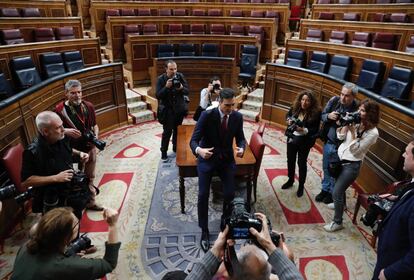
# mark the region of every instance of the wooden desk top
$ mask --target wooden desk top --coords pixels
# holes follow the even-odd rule
[[[197,167],[197,162],[196,158],[192,152],[189,143],[192,136],[195,125],[181,125],[178,127],[177,142],[177,146],[176,163],[178,167]],[[243,158],[235,157],[237,169],[241,166],[254,165],[256,162],[255,158],[248,144],[246,142],[246,150],[244,154]]]

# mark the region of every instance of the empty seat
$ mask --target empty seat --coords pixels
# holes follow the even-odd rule
[[[376,0],[376,3],[379,4],[387,4],[392,3],[392,0]]]
[[[290,3],[290,0],[278,0],[277,3],[283,4],[284,3]],[[269,3],[271,3],[270,1]]]
[[[333,31],[332,30],[331,35],[329,39],[329,42],[335,43],[344,44],[346,43],[347,33],[343,31]]]
[[[237,3],[249,3],[249,0],[237,0]]]
[[[167,9],[165,8],[163,9],[159,9],[159,16],[171,16],[172,14],[171,9]]]
[[[211,24],[210,29],[210,34],[221,35],[225,35],[225,26],[222,24]]]
[[[264,30],[262,26],[249,26],[248,29],[248,35],[250,36],[254,36],[258,38],[260,43],[263,44],[264,38]]]
[[[218,48],[219,48],[218,44],[206,43],[204,44],[202,44],[202,56],[217,57],[219,56]]]
[[[352,65],[352,58],[348,56],[338,55],[333,55],[331,63],[329,69],[328,74],[337,78],[340,79],[348,81],[349,76]]]
[[[331,1],[329,0],[318,0],[318,2],[316,3],[321,4],[331,4]]]
[[[263,0],[263,3],[277,3],[277,0]]]
[[[405,23],[409,22],[409,18],[407,14],[403,13],[392,13],[389,18],[390,20],[390,22],[396,22]]]
[[[55,76],[60,75],[65,73],[65,68],[64,66],[62,57],[60,53],[46,53],[40,55],[40,63],[43,75],[44,78],[47,79]]]
[[[10,60],[10,68],[13,76],[13,80],[14,80],[16,84],[16,88],[19,90],[23,90],[37,84],[41,82],[41,79],[31,57],[29,56],[14,58]]]
[[[352,0],[339,0],[339,4],[352,4]]]
[[[158,34],[157,27],[157,25],[155,24],[144,24],[142,28],[142,31],[143,35],[154,35]]]
[[[396,0],[395,3],[414,3],[414,1],[412,0]]]
[[[411,90],[414,77],[413,76],[414,72],[411,69],[394,66],[391,70],[388,77],[385,82],[382,88],[381,92],[381,96],[393,99],[396,99],[397,102],[400,99],[404,100],[408,99]]]
[[[139,26],[135,24],[136,25],[132,24],[134,25],[125,25],[124,28],[124,39],[126,43],[128,39],[128,35],[139,35],[140,33]]]
[[[224,0],[224,3],[233,3],[236,1],[234,0]]]
[[[205,34],[205,25],[203,24],[191,24],[190,27],[190,34]]]
[[[242,86],[247,86],[250,80],[255,80],[256,74],[256,67],[258,59],[258,49],[256,46],[250,45],[243,45],[241,58],[240,65],[240,72],[239,77],[242,81]]]
[[[325,12],[321,12],[319,15],[319,19],[322,20],[334,20],[335,18],[335,17],[334,13]]]
[[[24,40],[21,33],[19,29],[6,29],[4,30],[0,30],[0,35],[1,43],[5,45],[19,44],[24,43]]]
[[[41,14],[38,8],[23,8],[21,11],[21,15],[24,17],[41,17]]]
[[[267,18],[276,18],[274,19],[279,20],[280,15],[279,14],[278,12],[272,11],[266,11],[264,17]]]
[[[369,47],[370,45],[371,47],[371,33],[363,32],[355,32],[351,43],[352,45]]]
[[[70,52],[66,52],[62,53],[62,56],[64,63],[66,71],[66,72],[70,72],[82,69],[84,68],[84,65],[80,51],[68,51]]]
[[[3,17],[20,17],[20,16],[19,12],[17,8],[1,8],[0,11],[0,16]]]
[[[64,40],[75,39],[74,31],[72,26],[68,26],[64,27],[61,27],[55,28],[55,33],[57,41],[58,40]]]
[[[157,57],[173,57],[174,55],[174,45],[172,44],[159,44],[158,46],[157,53]]]
[[[373,40],[372,47],[385,49],[394,50],[395,48],[395,43],[396,37],[395,35],[390,33],[385,33],[379,32],[375,34]]]
[[[120,13],[118,9],[107,9],[105,13],[106,17],[111,16],[120,16]]]
[[[5,73],[0,72],[0,100],[3,100],[14,95],[14,92],[12,87],[10,83],[6,78],[4,74]]]
[[[262,0],[252,0],[249,2],[254,3],[262,3]]]
[[[322,30],[316,29],[308,29],[307,35],[306,36],[306,40],[315,41],[323,41],[323,34]]]
[[[347,21],[360,21],[361,15],[358,13],[344,13],[342,20]]]
[[[206,14],[205,10],[199,9],[195,9],[192,11],[192,15],[195,16],[205,16]]]
[[[328,54],[325,52],[317,51],[313,51],[312,53],[308,67],[308,69],[312,70],[313,71],[322,73],[326,73],[328,64]]]
[[[55,39],[54,33],[52,28],[35,28],[34,31],[34,38],[36,42],[50,41],[54,41]]]
[[[243,17],[243,13],[242,10],[230,10],[230,14],[229,12],[230,17]]]
[[[232,35],[240,35],[244,36],[245,34],[244,26],[238,25],[231,25],[230,28],[230,30],[229,34]]]
[[[385,67],[383,62],[375,60],[366,59],[364,61],[357,81],[356,84],[361,87],[374,92],[378,92],[380,82],[382,81],[384,73]]]
[[[183,34],[182,25],[183,24],[169,24],[168,27],[168,34]]]
[[[186,16],[187,14],[187,13],[186,9],[173,9],[173,15],[176,16]]]
[[[384,13],[376,13],[374,16],[373,21],[376,22],[387,22],[388,20],[388,15]]]
[[[208,16],[222,16],[223,14],[222,15],[222,10],[220,9],[209,9],[207,13]]]
[[[252,10],[250,14],[250,17],[259,18],[263,18],[264,16],[264,12],[262,11]]]
[[[123,16],[135,16],[136,14],[135,15],[135,10],[133,9],[126,9],[122,8],[121,10],[120,8],[120,15]]]
[[[178,55],[181,56],[195,56],[195,49],[194,44],[190,44],[184,43],[186,44],[179,44]]]
[[[139,8],[137,11],[137,16],[151,16],[151,12],[149,8]],[[171,14],[171,11],[170,12]]]
[[[405,52],[410,53],[414,53],[414,35],[410,37],[410,41],[408,43],[406,47]]]
[[[290,66],[299,67],[303,67],[305,63],[306,54],[305,51],[302,50],[290,49],[287,55],[285,64]]]

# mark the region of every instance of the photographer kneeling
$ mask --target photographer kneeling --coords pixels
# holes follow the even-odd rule
[[[260,250],[257,246],[251,245],[244,246],[237,255],[238,260],[231,259],[232,265],[226,264],[226,268],[221,269],[220,264],[224,255],[226,246],[234,246],[234,240],[226,240],[229,233],[229,226],[226,226],[225,230],[219,234],[212,248],[206,253],[201,261],[194,266],[191,272],[185,280],[211,280],[219,269],[220,276],[229,279],[235,279],[239,280],[248,279],[257,279],[264,280],[271,279],[271,269],[275,272],[280,280],[288,280],[303,279],[295,265],[288,257],[290,253],[282,237],[277,246],[273,242],[269,231],[267,219],[265,215],[260,213],[255,213],[256,217],[262,222],[262,230],[259,232],[253,228],[248,229],[257,242],[265,251]],[[267,262],[264,256],[267,252],[268,257]],[[238,267],[233,267],[236,262]],[[233,268],[229,272],[229,267]]]
[[[71,241],[77,236],[79,228],[79,220],[73,213],[71,208],[64,207],[52,209],[41,218],[33,235],[27,244],[21,247],[18,253],[14,264],[13,273],[11,280],[24,279],[24,280],[37,279],[57,279],[62,280],[67,279],[71,280],[92,279],[102,278],[116,267],[117,263],[119,249],[121,244],[118,240],[116,223],[117,224],[118,215],[117,211],[109,208],[104,210],[103,216],[109,227],[108,239],[105,245],[105,256],[100,259],[93,259],[81,258],[79,255],[67,256],[66,250]]]

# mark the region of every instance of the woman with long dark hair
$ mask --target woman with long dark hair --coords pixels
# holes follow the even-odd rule
[[[333,193],[333,204],[335,212],[333,221],[325,225],[324,229],[329,232],[333,232],[338,230],[343,229],[342,218],[345,205],[345,194],[346,190],[355,180],[359,174],[362,161],[371,146],[376,143],[379,136],[377,126],[379,122],[380,114],[380,110],[379,106],[376,102],[366,99],[360,105],[358,110],[359,116],[352,122],[342,126],[337,129],[337,138],[342,142],[338,149],[338,155],[341,165],[341,170],[335,182]]]
[[[287,114],[287,125],[288,127],[286,131],[287,139],[287,154],[288,176],[288,181],[282,185],[282,189],[287,189],[293,186],[295,173],[296,159],[298,157],[299,177],[299,185],[297,191],[297,196],[300,197],[303,195],[307,172],[307,160],[310,150],[315,143],[318,134],[321,116],[321,111],[318,100],[313,92],[308,90],[306,90],[297,95],[290,109]]]

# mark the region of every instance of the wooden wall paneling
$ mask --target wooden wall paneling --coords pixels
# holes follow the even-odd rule
[[[380,137],[378,141],[371,149],[364,161],[361,173],[357,181],[365,190],[372,191],[376,191],[393,181],[404,179],[406,175],[402,170],[403,157],[401,156],[410,139],[410,135],[414,132],[414,112],[387,99],[378,96],[368,91],[360,90],[357,96],[359,100],[370,98],[378,102],[381,110],[381,121],[378,127],[380,133]],[[278,101],[290,94],[297,94],[304,89],[312,89],[319,96],[322,107],[331,97],[339,94],[343,84],[327,75],[318,73],[305,69],[273,64],[267,64],[266,73],[262,119],[274,122],[285,127],[285,115],[290,105]],[[293,99],[296,95],[290,97]]]
[[[0,7],[5,8],[39,8],[40,13],[44,17],[64,17],[71,16],[67,12],[66,8],[66,4],[65,0],[46,0],[48,1],[40,0],[0,0]]]
[[[128,41],[125,45],[125,51],[127,55],[127,62],[124,68],[132,72],[132,79],[135,84],[143,83],[149,81],[150,75],[147,68],[153,65],[152,59],[157,57],[157,45],[169,43],[177,45],[183,43],[193,43],[200,48],[203,43],[212,43],[219,44],[221,54],[235,59],[236,64],[239,63],[241,46],[245,44],[256,45],[260,48],[257,37],[247,36],[236,36],[214,35],[176,35],[173,37],[166,35],[147,35],[129,36]],[[180,57],[174,57],[174,59],[178,59]]]

